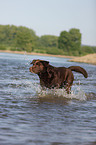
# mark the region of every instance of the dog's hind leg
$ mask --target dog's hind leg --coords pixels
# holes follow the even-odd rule
[[[71,87],[73,83],[74,77],[72,72],[71,75],[68,75],[66,80],[66,84],[65,87],[68,94],[71,93]]]

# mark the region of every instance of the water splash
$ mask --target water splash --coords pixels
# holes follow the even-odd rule
[[[18,83],[18,81],[15,82],[10,85],[9,84],[9,89],[7,89],[11,91],[11,89],[13,90],[14,88],[14,93],[12,90],[12,95],[10,96],[17,96],[17,93],[19,97],[22,97],[23,95],[23,99],[25,95],[26,98],[35,98],[33,97],[41,98],[45,98],[45,97],[47,98],[48,97],[53,99],[57,97],[58,99],[62,97],[62,98],[70,100],[76,99],[75,100],[83,101],[87,100],[87,97],[85,93],[81,88],[80,84],[78,85],[76,85],[72,86],[72,90],[70,94],[67,94],[65,89],[64,88],[62,89],[51,89],[45,88],[47,89],[42,89],[42,88],[39,83],[39,82],[34,79],[33,78],[33,82],[26,80],[28,81],[23,80]]]
[[[87,97],[85,93],[80,87],[81,86],[76,87],[75,85],[75,89],[70,92],[72,93],[68,94],[67,93],[65,89],[47,89],[43,90],[40,86],[39,84],[38,87],[35,88],[35,85],[34,88],[35,89],[38,96],[39,97],[53,97],[51,98],[56,97],[60,98],[59,97],[70,99],[75,99],[80,101],[84,101],[88,98]]]

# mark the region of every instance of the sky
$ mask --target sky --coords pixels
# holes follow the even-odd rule
[[[20,26],[25,26],[34,30],[37,36],[47,35],[51,35],[60,36],[61,31],[68,31],[72,28],[76,28],[81,30],[80,31],[82,35],[82,44],[85,45],[96,46],[96,0],[0,0],[0,24],[3,25],[8,25],[6,24]]]

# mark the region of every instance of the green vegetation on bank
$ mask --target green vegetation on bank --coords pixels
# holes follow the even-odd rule
[[[12,25],[0,25],[0,49],[3,50],[21,51],[33,52],[42,53],[52,54],[59,55],[67,55],[80,56],[85,55],[91,53],[96,53],[96,47],[86,46],[82,46],[81,43],[81,34],[79,29],[70,29],[69,32],[65,31],[63,31],[61,32],[59,37],[51,35],[44,35],[40,37],[37,36],[33,30],[26,27],[20,26],[19,27]]]

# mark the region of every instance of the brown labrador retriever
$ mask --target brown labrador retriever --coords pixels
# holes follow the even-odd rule
[[[40,79],[40,84],[42,87],[51,88],[49,89],[54,88],[62,88],[64,87],[66,89],[67,93],[70,93],[72,84],[73,84],[74,77],[72,71],[75,71],[80,73],[84,75],[85,78],[89,77],[88,76],[87,72],[86,71],[86,70],[79,66],[71,66],[67,68],[63,67],[55,67],[49,64],[49,62],[47,61],[36,59],[38,60],[34,60],[30,63],[34,65],[31,68],[30,66],[30,70],[29,68],[30,72],[34,73],[38,75]]]

